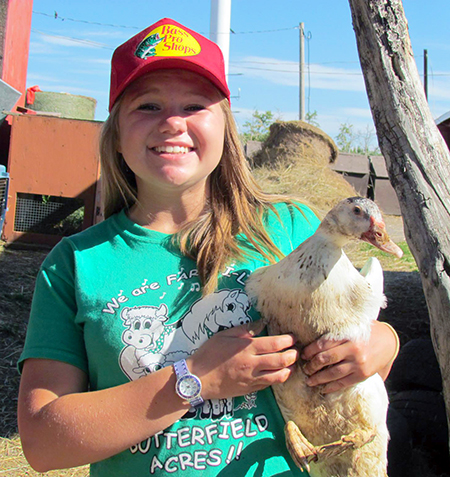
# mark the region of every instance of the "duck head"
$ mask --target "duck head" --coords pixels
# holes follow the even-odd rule
[[[403,254],[402,250],[389,238],[382,215],[378,207],[372,200],[360,197],[352,197],[339,202],[329,213],[325,218],[336,232],[345,236],[349,239],[354,238],[368,242],[381,250],[394,255],[400,258]]]

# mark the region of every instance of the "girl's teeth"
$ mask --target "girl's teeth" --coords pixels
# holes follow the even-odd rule
[[[155,150],[160,153],[165,153],[163,152],[170,153],[186,153],[190,152],[188,147],[176,146],[158,146],[160,147],[155,147]]]

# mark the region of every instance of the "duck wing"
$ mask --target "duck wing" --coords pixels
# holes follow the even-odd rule
[[[386,305],[386,299],[384,295],[384,282],[383,271],[380,263],[378,259],[374,257],[370,257],[366,262],[361,270],[360,269],[360,274],[364,277],[373,293],[373,296],[378,298],[382,297],[382,302],[381,306],[383,309]]]

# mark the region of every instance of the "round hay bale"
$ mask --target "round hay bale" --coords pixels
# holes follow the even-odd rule
[[[67,93],[45,92],[35,92],[35,98],[33,104],[27,104],[27,107],[36,111],[60,113],[62,118],[77,119],[94,120],[95,114],[95,110],[97,101],[93,98],[80,95],[74,95]]]
[[[338,154],[338,150],[332,139],[318,128],[300,121],[276,122],[270,127],[270,135],[263,145],[261,151],[255,155],[252,161],[253,174],[263,190],[269,193],[290,195],[313,208],[320,218],[339,201],[347,197],[358,195],[354,188],[339,174],[330,169],[329,163],[334,161]]]
[[[327,165],[331,162],[334,162],[338,155],[338,148],[330,137],[318,128],[303,121],[293,121],[283,122],[279,121],[271,125],[269,137],[263,145],[261,150],[253,156],[253,162],[255,166],[259,166],[269,164],[275,164],[279,162],[286,163],[291,163],[308,158],[312,158]]]

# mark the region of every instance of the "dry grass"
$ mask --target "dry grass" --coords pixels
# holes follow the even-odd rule
[[[342,177],[314,157],[311,157],[307,162],[286,164],[280,163],[265,167],[261,167],[255,168],[253,172],[256,179],[263,189],[269,193],[280,194],[287,194],[299,199],[302,202],[310,206],[319,217],[323,217],[327,211],[331,209],[338,201],[348,197],[358,195],[351,185],[346,182]]]
[[[11,477],[36,477],[40,476],[57,477],[85,477],[89,475],[89,467],[85,466],[72,469],[62,470],[57,470],[44,473],[39,473],[33,470],[28,464],[23,454],[19,438],[20,437],[16,436],[10,439],[4,438],[0,438],[0,454],[1,458],[0,467],[0,476]]]

